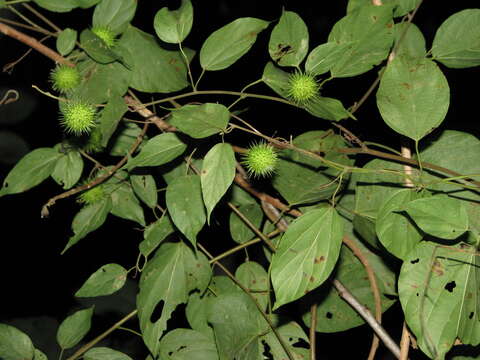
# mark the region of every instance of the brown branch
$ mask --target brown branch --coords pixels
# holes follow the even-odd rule
[[[113,175],[127,162],[130,157],[140,144],[148,128],[149,123],[145,123],[144,127],[129,151],[115,166],[104,175],[99,177],[88,183],[74,188],[63,193],[57,195],[48,200],[46,204],[42,208],[41,213],[41,217],[44,218],[49,216],[49,207],[54,205],[56,202],[58,200],[70,197],[78,193],[91,188],[102,183],[107,180]]]
[[[316,334],[317,312],[317,304],[313,303],[310,308],[311,318],[309,335],[310,349],[310,360],[316,360]]]
[[[36,50],[47,57],[58,63],[72,67],[76,66],[75,64],[66,59],[56,52],[48,47],[44,45],[36,39],[23,33],[16,30],[8,25],[4,23],[0,22],[0,32],[25,44]]]
[[[407,360],[408,358],[409,351],[410,345],[410,336],[405,320],[403,323],[402,335],[400,345],[400,355],[399,360]]]

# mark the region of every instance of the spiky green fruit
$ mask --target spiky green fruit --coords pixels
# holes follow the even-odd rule
[[[315,79],[315,76],[310,74],[298,71],[290,75],[289,80],[288,95],[291,100],[296,103],[302,105],[307,103],[311,101],[316,98],[319,94],[319,86]]]
[[[86,205],[90,205],[96,203],[100,201],[106,197],[106,193],[103,185],[101,184],[94,187],[84,191],[77,197],[77,202],[82,203]]]
[[[81,76],[79,71],[76,67],[72,67],[65,65],[59,65],[50,73],[50,80],[52,84],[53,89],[57,91],[62,93],[66,93],[79,85],[81,81]]]
[[[91,30],[94,34],[100,38],[106,45],[109,49],[115,46],[116,42],[115,35],[113,31],[108,27],[104,26],[94,26]]]
[[[102,135],[100,127],[94,127],[93,129],[88,136],[82,148],[87,153],[94,153],[99,152],[103,150],[102,141]]]
[[[76,135],[88,134],[95,127],[96,109],[92,104],[83,101],[75,100],[65,103],[61,108],[61,123],[64,128],[66,132]]]
[[[278,157],[277,152],[274,147],[269,144],[264,142],[260,142],[251,146],[247,151],[247,152],[244,156],[242,163],[246,168],[250,176],[257,177],[266,177],[270,176],[274,173],[277,163]]]

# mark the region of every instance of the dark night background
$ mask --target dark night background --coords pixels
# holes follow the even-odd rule
[[[91,234],[61,256],[60,252],[71,234],[71,220],[80,207],[72,199],[60,200],[51,209],[51,216],[47,219],[40,219],[40,209],[49,198],[63,190],[50,179],[24,194],[10,195],[0,199],[2,232],[0,236],[1,292],[0,322],[12,322],[32,336],[37,347],[47,352],[42,338],[54,343],[56,327],[72,311],[88,305],[75,299],[73,295],[89,275],[105,263],[119,263],[127,269],[135,265],[138,245],[143,235],[134,224],[109,215],[106,225]],[[0,182],[22,154],[32,149],[52,146],[61,141],[62,135],[57,119],[57,102],[40,94],[31,88],[31,83],[47,90],[47,78],[53,62],[33,51],[9,73],[0,73],[0,99],[7,89],[16,89],[20,95],[20,101],[0,107]],[[195,13],[193,30],[183,45],[199,50],[203,42],[211,32],[239,17],[251,16],[273,21],[279,18],[283,6],[288,10],[297,12],[307,24],[310,34],[310,50],[325,41],[333,24],[345,14],[347,0],[321,1],[274,1],[192,0]],[[451,105],[444,124],[445,128],[467,131],[479,137],[478,114],[478,90],[476,86],[480,80],[478,69],[451,70],[440,65],[448,80],[451,90]],[[263,132],[287,138],[309,130],[328,127],[328,123],[286,106],[253,100],[242,103],[250,107],[246,116]],[[227,70],[207,73],[201,83],[201,89],[221,89],[238,90],[248,83],[259,78],[269,57],[267,48],[271,27],[260,35],[252,50]],[[340,334],[318,334],[318,359],[366,358],[371,340],[371,330],[363,326]],[[371,97],[357,113],[358,123],[348,121],[343,124],[365,140],[377,141],[399,148],[399,140],[381,120],[375,105],[375,96]],[[465,8],[479,7],[478,0],[448,1],[425,0],[414,21],[426,36],[428,50],[437,27],[450,15]],[[105,310],[109,305],[97,305],[92,330],[87,336],[88,341],[134,308],[135,282],[139,279],[135,279],[118,295],[102,299],[103,303],[110,301],[117,314]],[[326,96],[339,98],[347,107],[360,98],[376,77],[376,69],[352,79],[338,79],[327,84],[323,91]],[[153,34],[153,18],[157,10],[164,6],[176,7],[180,1],[153,1],[141,0],[133,24]],[[67,26],[79,30],[89,26],[93,8],[75,11],[67,15],[41,11],[62,28]],[[0,66],[18,59],[28,49],[25,45],[4,36],[0,36]],[[398,303],[384,314],[384,324],[388,331],[399,340],[401,329],[401,311]],[[113,347],[137,337],[126,332],[117,331]],[[207,229],[203,232],[204,243],[214,239],[215,231]],[[262,85],[255,87],[255,92],[271,94],[271,90]],[[198,58],[193,61],[194,78],[199,74]],[[388,352],[382,348],[377,358],[390,359]],[[34,323],[40,334],[32,335],[31,326],[33,317],[37,319]],[[130,352],[135,359],[145,358],[141,353]],[[55,41],[51,39],[45,43],[55,49]],[[7,11],[1,10],[0,17],[7,17]],[[138,328],[133,321],[126,326]],[[210,243],[210,248],[222,252]]]

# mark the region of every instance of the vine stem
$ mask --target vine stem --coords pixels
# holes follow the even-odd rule
[[[317,313],[317,303],[316,305],[315,303],[311,305],[310,312],[311,317],[310,328],[309,336],[310,346],[310,360],[316,360],[316,335]]]
[[[102,340],[115,330],[119,328],[126,322],[137,314],[139,310],[134,310],[128,314],[119,321],[112,326],[107,330],[80,348],[71,356],[66,360],[73,360],[77,359],[83,355],[83,354]]]
[[[226,275],[248,295],[254,303],[257,308],[262,316],[268,324],[274,333],[288,357],[291,360],[295,360],[295,358],[291,352],[287,344],[284,339],[277,330],[267,314],[263,310],[261,306],[256,299],[251,293],[248,288],[247,288],[240,282],[236,278],[229,270],[218,261],[214,264],[224,271]],[[206,254],[209,259],[213,259],[213,256],[199,243],[196,245]]]
[[[36,39],[25,34],[9,26],[4,23],[0,22],[0,32],[21,42],[33,48],[47,57],[53,60],[58,63],[72,67],[76,65],[62,56],[50,48],[44,45]]]

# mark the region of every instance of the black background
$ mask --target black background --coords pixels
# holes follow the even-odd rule
[[[90,274],[106,263],[119,263],[129,268],[135,265],[138,243],[143,236],[135,224],[109,216],[106,225],[78,243],[63,255],[59,255],[71,234],[71,220],[80,207],[72,199],[60,200],[52,209],[49,219],[40,219],[40,208],[50,198],[62,190],[50,179],[26,193],[0,198],[1,219],[0,252],[2,305],[0,309],[0,322],[12,321],[21,328],[29,329],[28,321],[18,319],[37,318],[37,326],[45,330],[41,335],[32,335],[37,344],[50,335],[50,343],[54,342],[55,329],[47,327],[61,321],[73,310],[87,306],[74,300],[73,294]],[[33,51],[9,73],[0,73],[0,98],[8,88],[18,90],[23,101],[0,107],[0,130],[2,134],[14,133],[22,138],[29,149],[52,146],[63,139],[58,123],[57,102],[34,91],[30,85],[35,84],[44,89],[48,88],[47,77],[54,62]],[[188,47],[199,50],[203,42],[211,32],[239,17],[252,16],[275,22],[279,17],[283,6],[288,10],[297,12],[307,24],[310,34],[310,49],[326,41],[329,32],[334,23],[344,15],[347,1],[273,1],[193,0],[195,14],[193,30],[184,43]],[[439,65],[449,81],[451,92],[451,105],[444,125],[446,128],[467,131],[479,136],[478,117],[478,84],[480,77],[478,69],[451,70]],[[329,124],[283,105],[253,100],[248,102],[249,111],[245,115],[259,130],[287,138],[312,129],[325,129]],[[270,29],[261,33],[251,51],[227,70],[207,73],[200,85],[200,89],[219,89],[238,90],[250,82],[260,78],[265,64],[269,59],[267,48]],[[318,352],[321,359],[367,358],[372,332],[363,326],[340,334],[318,334]],[[343,124],[365,140],[377,141],[399,148],[399,138],[380,120],[373,95],[356,114],[358,122],[348,121]],[[429,50],[436,29],[447,17],[460,10],[479,6],[477,0],[449,1],[425,0],[414,21],[425,35]],[[327,84],[323,91],[326,96],[339,98],[347,107],[360,98],[376,77],[376,71],[372,70],[366,74],[350,79],[338,79]],[[132,24],[153,34],[153,18],[157,10],[164,6],[177,7],[178,1],[156,1],[140,0],[139,9]],[[60,27],[71,27],[80,31],[89,25],[93,8],[65,14],[45,13]],[[16,60],[27,50],[26,46],[2,35],[0,39],[0,66]],[[21,154],[22,150],[13,150],[0,142],[0,180],[4,177]],[[399,340],[402,325],[400,307],[397,303],[384,316],[385,327]],[[121,316],[104,311],[99,305],[94,322],[94,329],[88,339],[106,328]],[[215,252],[222,251],[212,241],[218,232],[207,228],[202,234],[204,243]],[[124,313],[134,308],[134,303],[118,299],[112,300],[118,312]],[[117,338],[118,345],[135,336],[122,332]],[[254,91],[269,94],[273,93],[265,85],[259,85]],[[201,72],[196,58],[192,63],[195,78]],[[125,296],[135,294],[135,278]],[[387,351],[383,350],[378,358],[390,359]],[[143,358],[141,354],[130,350],[134,359]],[[54,49],[56,43],[51,39],[45,42]],[[217,101],[219,98],[202,98],[201,101]],[[39,348],[47,352],[47,342]],[[136,329],[136,323],[132,322],[128,325]],[[238,142],[243,143],[245,138],[238,138]],[[414,358],[422,359],[417,353]]]

